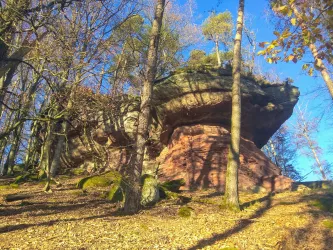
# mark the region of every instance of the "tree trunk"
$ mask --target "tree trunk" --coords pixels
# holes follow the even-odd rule
[[[65,121],[63,121],[61,125],[62,128],[60,133],[62,134],[58,135],[58,140],[56,146],[54,150],[53,158],[51,166],[50,173],[51,177],[55,177],[58,171],[60,163],[61,155],[65,142],[66,137],[68,129],[68,123],[65,119]]]
[[[3,109],[6,93],[8,88],[11,83],[15,73],[17,67],[14,67],[10,69],[5,76],[3,76],[1,80],[0,91],[0,119],[2,116]]]
[[[309,46],[309,48],[315,60],[315,68],[321,73],[323,80],[324,80],[327,87],[332,98],[333,100],[333,82],[325,65],[322,60],[323,59],[320,59],[318,55],[318,51],[316,46],[314,43],[310,43]],[[304,23],[302,23],[302,18],[297,9],[295,5],[295,3],[291,4],[291,6],[292,9],[299,23],[301,23],[301,28],[304,29],[306,28]]]
[[[331,79],[327,69],[323,62],[318,56],[318,52],[316,47],[315,44],[310,44],[309,47],[315,60],[315,64],[316,68],[318,68],[321,74],[323,79],[325,82],[330,94],[333,100],[333,83],[332,79]]]
[[[32,125],[30,138],[29,139],[27,148],[24,163],[25,169],[26,172],[32,164],[33,166],[34,157],[36,150],[36,144],[37,138],[35,137],[39,136],[36,134],[37,125],[37,121],[34,121]]]
[[[21,135],[23,127],[23,124],[20,124],[22,125],[15,129],[13,136],[14,136],[13,140],[8,156],[4,165],[3,171],[3,175],[12,174],[13,172],[13,168],[15,164],[15,159],[17,155],[21,140]],[[9,174],[8,172],[9,170]]]
[[[127,171],[128,177],[126,189],[126,195],[124,207],[125,213],[131,214],[136,213],[140,210],[141,192],[141,177],[143,161],[146,143],[148,137],[151,103],[152,97],[153,83],[155,80],[157,68],[157,55],[161,28],[165,3],[165,0],[158,0],[156,4],[154,21],[153,21],[149,45],[145,77],[141,94],[141,99],[140,112],[138,120],[137,138],[135,147],[136,153],[134,160]]]
[[[44,188],[44,191],[48,192],[51,190],[50,185],[51,177],[50,172],[51,164],[50,159],[51,161],[51,149],[54,138],[54,122],[52,121],[48,121],[47,124],[47,134],[46,139],[44,143],[43,160],[45,162],[43,162],[45,173],[46,171],[47,179],[46,184]]]
[[[325,172],[321,163],[318,156],[316,151],[315,150],[312,146],[312,145],[310,146],[315,159],[318,167],[322,176],[322,177],[325,182],[327,179]]]
[[[216,39],[215,44],[216,53],[217,57],[218,67],[221,67],[221,61],[219,49],[219,44],[217,40]]]
[[[233,65],[232,76],[233,74],[232,97],[232,106],[231,129],[231,140],[229,149],[227,171],[226,177],[225,200],[225,205],[229,208],[233,210],[240,210],[238,192],[238,168],[240,164],[239,158],[240,150],[240,143],[241,121],[241,92],[240,88],[241,68],[241,45],[243,24],[244,8],[244,0],[240,0],[239,5],[237,21],[237,27],[234,45]]]
[[[307,133],[307,131],[306,130],[303,134],[306,139],[308,143],[314,158],[324,181],[328,180],[327,179],[325,172],[323,168],[323,166],[320,160],[319,159],[316,149]]]

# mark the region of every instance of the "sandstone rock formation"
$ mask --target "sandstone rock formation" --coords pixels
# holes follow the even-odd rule
[[[221,191],[224,189],[225,177],[227,163],[228,147],[230,140],[230,132],[221,126],[205,125],[180,126],[174,131],[167,147],[162,154],[164,159],[159,159],[161,163],[160,179],[165,180],[182,178],[186,180],[186,187],[190,188],[211,187],[216,187]],[[254,186],[263,184],[263,176],[277,176],[281,174],[280,169],[275,165],[257,148],[253,142],[242,138],[241,141],[241,154],[240,158],[241,166],[239,170],[239,181],[243,189],[249,189]]]
[[[203,69],[194,71],[181,71],[158,81],[154,89],[154,96],[157,120],[160,127],[160,142],[167,146],[156,160],[160,163],[160,176],[162,180],[181,178],[186,180],[186,188],[215,187],[223,191],[224,187],[228,148],[230,137],[231,97],[232,78],[231,72],[221,69]],[[265,83],[260,84],[251,78],[242,77],[242,113],[241,166],[239,170],[239,181],[241,188],[245,189],[260,185],[271,191],[285,188],[290,186],[290,180],[280,176],[281,172],[279,168],[271,162],[259,149],[266,144],[268,140],[292,113],[294,106],[298,100],[299,93],[297,88],[286,84],[272,85]]]
[[[232,77],[231,72],[227,70],[202,67],[198,69],[184,69],[173,73],[168,77],[158,80],[154,87],[152,126],[149,144],[145,161],[145,172],[155,173],[158,167],[158,174],[161,180],[170,180],[184,177],[186,181],[186,188],[214,187],[223,191],[227,161],[226,157],[230,138],[231,96]],[[241,167],[239,171],[240,187],[244,189],[260,185],[270,189],[283,186],[283,180],[289,181],[280,176],[281,172],[259,149],[264,145],[285,120],[291,116],[294,106],[298,100],[299,93],[297,88],[286,84],[279,84],[273,85],[263,82],[258,82],[249,77],[242,77],[242,114]],[[134,139],[139,102],[136,98],[127,96],[118,107],[117,112],[105,109],[95,113],[94,122],[90,125],[89,129],[77,126],[72,129],[77,131],[68,139],[70,145],[65,157],[71,166],[77,167],[87,163],[91,164],[97,150],[104,152],[104,158],[100,162],[107,168],[118,169],[122,166],[126,165],[131,156],[131,145]],[[87,142],[82,143],[82,136],[85,132]],[[275,185],[275,180],[279,180],[279,185]]]

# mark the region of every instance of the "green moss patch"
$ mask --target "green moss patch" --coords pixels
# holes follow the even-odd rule
[[[333,220],[325,220],[324,222],[323,220],[323,225],[327,228],[329,229],[333,229]]]
[[[160,199],[160,195],[159,190],[158,183],[157,179],[154,176],[146,174],[142,176],[142,191],[141,204],[144,206],[152,206],[156,204],[159,200]]]
[[[194,214],[194,209],[188,206],[184,206],[180,208],[179,207],[178,214],[181,217],[187,218],[190,217]]]
[[[84,174],[85,170],[85,169],[80,168],[76,168],[74,169],[70,172],[74,175],[80,175]]]
[[[109,193],[108,191],[107,199],[111,201],[112,202],[119,202],[123,201],[124,197],[124,195],[123,190],[121,186],[121,182],[116,182],[112,184]]]
[[[88,177],[83,179],[83,182],[79,182],[78,187],[85,189],[97,187],[105,187],[109,186],[112,182],[110,179],[102,176],[91,176],[93,177]]]
[[[333,199],[327,198],[321,198],[311,202],[311,206],[312,205],[318,208],[323,211],[328,212],[329,212],[333,213]]]
[[[7,185],[0,185],[0,190],[6,190],[11,189],[11,186]]]
[[[12,170],[13,170],[14,173],[19,173],[24,172],[25,166],[24,164],[16,164],[18,165],[14,165]]]
[[[111,185],[113,183],[122,181],[121,180],[121,174],[115,171],[111,171],[104,174],[100,175],[91,176],[83,178],[77,183],[77,188],[85,189],[89,188],[100,187],[106,187]]]

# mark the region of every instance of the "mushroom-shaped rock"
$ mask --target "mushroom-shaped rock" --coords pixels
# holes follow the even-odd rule
[[[183,178],[186,182],[185,188],[215,187],[223,191],[224,188],[228,149],[230,138],[231,99],[232,79],[231,72],[223,69],[203,68],[199,70],[185,70],[177,72],[156,82],[154,89],[154,102],[155,114],[160,133],[160,142],[168,146],[160,154],[157,160],[160,164],[160,180],[169,180]],[[261,84],[248,77],[241,77],[242,101],[241,156],[240,158],[241,164],[239,171],[239,184],[242,189],[250,189],[254,186],[263,185],[267,179],[275,180],[281,173],[280,169],[275,165],[259,150],[291,115],[294,107],[298,100],[299,92],[297,88],[286,84],[271,85],[266,83]],[[286,187],[282,184],[277,187]],[[274,182],[271,187],[274,189]]]

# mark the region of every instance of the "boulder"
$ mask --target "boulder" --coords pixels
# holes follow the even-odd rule
[[[158,202],[159,198],[160,199],[158,183],[157,179],[155,177],[148,175],[144,175],[142,179],[143,179],[142,195],[141,200],[141,204],[144,206],[149,206],[153,205]]]
[[[124,194],[123,189],[121,184],[121,180],[113,182],[107,196],[107,199],[114,203],[115,202],[119,202],[123,201],[124,197]]]

